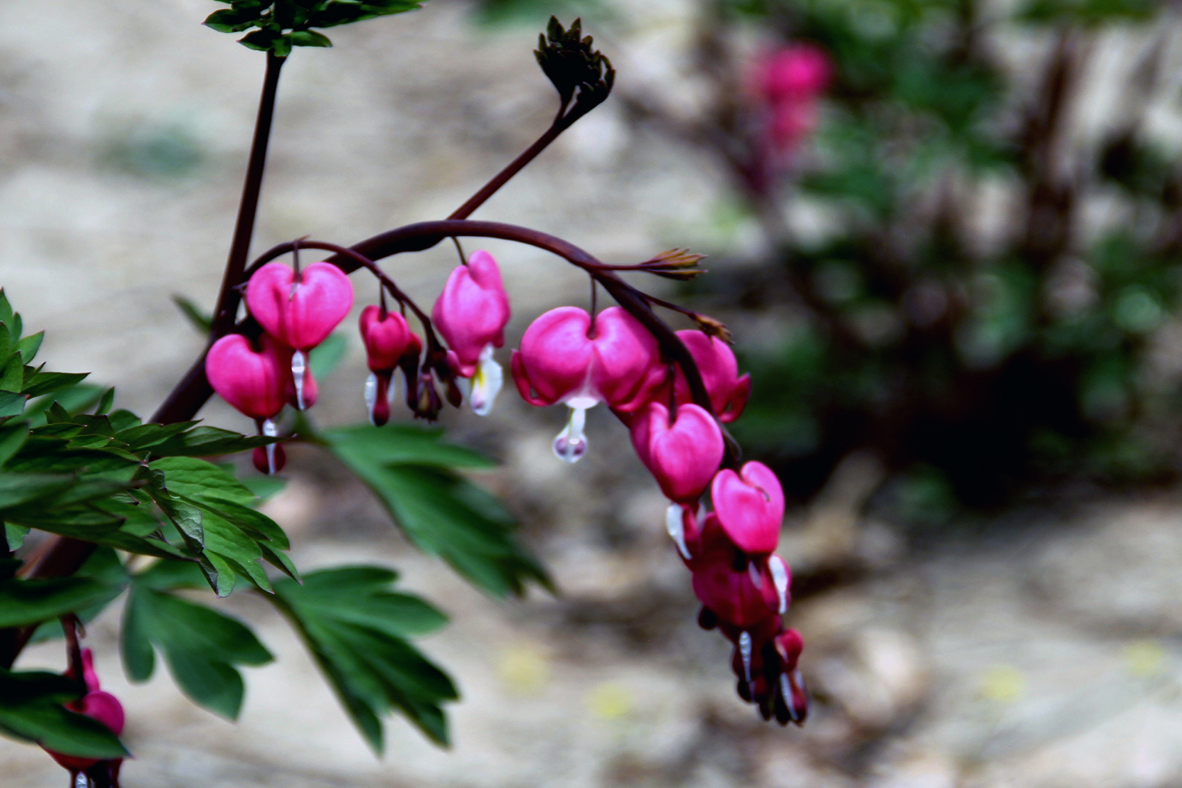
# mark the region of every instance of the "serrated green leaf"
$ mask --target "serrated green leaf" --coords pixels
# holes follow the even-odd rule
[[[349,344],[348,340],[343,332],[335,332],[327,337],[325,341],[315,348],[309,355],[308,361],[310,370],[316,380],[323,381],[334,372],[347,353]]]
[[[309,30],[297,30],[290,34],[290,41],[292,46],[313,47],[332,47],[332,41],[322,34]]]
[[[529,579],[548,587],[549,581],[540,563],[513,538],[514,522],[497,499],[440,465],[445,457],[475,458],[485,462],[479,455],[440,443],[436,433],[407,428],[395,431],[367,427],[327,432],[323,436],[333,452],[377,494],[397,524],[418,548],[441,557],[473,583],[495,596],[521,593]],[[396,432],[383,442],[375,438],[383,432]],[[407,449],[398,445],[403,436],[409,437]],[[428,465],[414,460],[415,456],[427,458]]]
[[[161,650],[175,681],[191,700],[229,719],[236,719],[241,707],[245,685],[235,665],[263,665],[273,658],[250,629],[240,622],[208,608],[133,582],[132,598],[128,601],[130,613],[125,616],[123,653],[129,678],[141,682],[151,676],[154,660],[146,654],[145,640]],[[132,639],[126,640],[129,622]]]
[[[84,686],[66,677],[44,672],[12,672],[0,669],[0,732],[16,739],[36,743],[56,752],[83,757],[106,759],[126,757],[129,753],[115,734],[99,721],[65,709],[63,704],[76,700],[84,693]]]
[[[228,501],[247,506],[255,501],[255,496],[231,474],[210,462],[190,457],[167,457],[150,463],[151,468],[164,471],[167,479],[166,483],[170,492],[188,497],[200,502],[215,505],[219,501]]]
[[[106,415],[111,409],[114,403],[115,389],[111,386],[103,393],[95,410],[95,415]],[[112,434],[115,429],[112,426]],[[110,423],[108,419],[107,423]]]
[[[24,382],[21,392],[26,396],[32,398],[60,391],[75,386],[87,377],[89,373],[65,373],[38,371],[26,366],[25,369]]]
[[[218,428],[201,426],[171,436],[150,446],[151,452],[155,457],[204,457],[243,452],[274,443],[276,439],[259,436],[248,436]]]
[[[34,359],[41,346],[44,336],[44,331],[30,336],[22,338],[17,344],[17,348],[21,358],[25,364],[30,364]]]
[[[0,288],[0,324],[7,326],[12,326],[14,319],[14,313],[3,288]]]
[[[380,717],[397,708],[434,741],[447,744],[447,727],[441,704],[459,697],[450,678],[408,642],[405,636],[437,628],[445,620],[442,614],[419,598],[389,590],[397,575],[382,567],[343,567],[306,574],[303,586],[287,579],[276,583],[275,602],[295,626],[367,743],[379,754],[382,749],[382,728]]]
[[[22,546],[25,538],[30,530],[29,528],[10,524],[5,524],[5,533],[6,543],[9,551],[15,551]]]
[[[20,354],[16,352],[7,357],[0,352],[0,359],[7,359],[0,368],[0,390],[11,392],[21,392],[23,387],[24,372],[25,366]],[[0,326],[0,331],[4,330]]]
[[[27,399],[24,395],[7,391],[0,391],[0,418],[20,415],[24,412]]]
[[[114,549],[107,547],[98,547],[72,577],[77,578],[88,578],[108,587],[111,591],[108,595],[92,604],[71,611],[84,625],[93,620],[115,599],[119,596],[128,583],[128,575]],[[32,644],[64,636],[60,620],[48,620],[36,629],[28,642]]]
[[[321,435],[336,452],[346,454],[355,461],[369,465],[380,466],[409,464],[437,466],[443,468],[493,468],[498,464],[489,458],[468,448],[445,442],[443,429],[392,424],[381,427],[364,425],[327,431]]]
[[[99,604],[104,604],[119,594],[119,587],[105,584],[91,578],[77,577],[26,580],[17,578],[0,581],[0,628],[28,626]]]

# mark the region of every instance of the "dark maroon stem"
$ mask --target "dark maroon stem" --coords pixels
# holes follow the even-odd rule
[[[535,158],[577,120],[586,112],[578,112],[577,108],[567,115],[563,114],[566,108],[565,103],[560,109],[551,126],[528,148],[495,176],[459,208],[447,218],[454,220],[466,219],[470,215],[510,180],[515,175]]]
[[[213,316],[211,337],[216,338],[228,333],[235,323],[237,300],[231,298],[232,289],[242,280],[248,258],[262,182],[280,72],[285,59],[268,52],[264,85],[259,106],[251,152],[235,229],[219,297]],[[235,309],[228,309],[232,301]]]

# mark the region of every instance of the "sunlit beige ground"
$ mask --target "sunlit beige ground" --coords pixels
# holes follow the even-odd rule
[[[465,698],[452,709],[454,747],[440,752],[399,719],[390,722],[384,761],[369,754],[285,625],[259,599],[235,595],[224,607],[250,620],[279,659],[248,674],[248,698],[237,726],[187,704],[162,669],[148,686],[127,686],[116,656],[117,609],[91,627],[101,673],[129,710],[127,741],[138,758],[125,766],[125,788],[647,786],[1145,787],[1182,785],[1182,685],[1177,641],[1182,631],[1182,506],[1165,496],[1089,504],[1061,517],[1021,511],[990,535],[910,553],[890,529],[851,514],[849,491],[864,487],[874,470],[848,462],[829,503],[791,521],[781,553],[800,568],[842,552],[862,575],[794,607],[790,621],[806,636],[805,674],[816,692],[814,717],[804,731],[766,727],[734,694],[723,642],[698,630],[686,575],[662,533],[663,500],[629,452],[625,430],[599,414],[591,420],[592,455],[573,469],[554,461],[547,446],[561,415],[531,412],[507,395],[492,421],[454,420],[458,438],[498,454],[507,466],[482,480],[507,496],[565,593],[557,600],[536,593],[524,602],[492,602],[406,547],[362,489],[312,455],[294,457],[292,485],[270,508],[296,539],[296,562],[306,569],[346,561],[381,561],[404,571],[404,584],[438,602],[455,623],[422,646],[455,675]],[[262,69],[261,57],[197,23],[218,6],[207,0],[8,0],[0,5],[0,282],[32,328],[49,330],[43,356],[59,369],[93,371],[98,382],[118,382],[123,406],[150,411],[201,346],[168,299],[176,292],[210,304],[231,228]],[[546,124],[554,97],[533,63],[531,28],[474,29],[459,0],[433,0],[425,11],[333,33],[334,50],[298,52],[285,71],[256,249],[303,234],[348,243],[400,223],[444,216]],[[631,132],[609,102],[478,214],[561,233],[606,259],[631,262],[672,245],[741,247],[751,237],[726,221],[719,176],[707,165],[657,137]],[[644,0],[602,26],[601,42],[620,68],[620,85],[664,87],[675,101],[693,102],[693,90],[679,80],[687,3]],[[584,303],[585,281],[535,251],[496,244],[521,331],[529,317],[556,303]],[[65,775],[39,751],[2,740],[0,787],[64,786]],[[321,419],[342,423],[360,416],[362,365],[357,349],[322,392]],[[392,263],[389,270],[428,304],[455,260],[450,247]],[[153,144],[200,159],[186,174],[153,174]],[[57,646],[28,651],[20,665],[62,668]],[[212,422],[248,429],[229,408],[213,406]]]

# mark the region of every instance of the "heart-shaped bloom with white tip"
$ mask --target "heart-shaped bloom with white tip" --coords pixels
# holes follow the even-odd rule
[[[702,408],[693,404],[684,404],[677,407],[671,420],[669,410],[660,402],[653,402],[634,419],[631,426],[631,439],[640,459],[655,477],[665,495],[672,501],[690,503],[698,499],[709,485],[723,458],[725,447],[721,430],[714,418]]]

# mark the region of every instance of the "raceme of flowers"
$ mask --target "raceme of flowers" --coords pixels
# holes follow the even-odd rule
[[[730,468],[722,425],[741,417],[750,392],[750,376],[740,375],[734,354],[722,340],[697,329],[676,332],[696,364],[709,399],[710,410],[695,402],[683,369],[664,357],[656,337],[625,309],[617,305],[592,314],[577,307],[563,305],[534,319],[511,356],[511,376],[521,397],[534,406],[565,405],[570,413],[552,448],[565,462],[576,462],[587,452],[586,411],[602,402],[629,427],[634,448],[669,500],[666,527],[692,577],[693,590],[703,606],[698,621],[705,629],[717,629],[734,645],[732,664],[741,698],[756,704],[765,719],[802,724],[807,714],[807,697],[797,664],[804,643],[797,631],[784,629],[781,617],[789,607],[790,570],[775,552],[784,514],[784,493],[773,471],[757,461]],[[480,250],[452,272],[427,321],[419,314],[428,342],[411,330],[404,315],[381,304],[364,307],[359,326],[370,372],[364,391],[370,421],[379,426],[388,421],[397,392],[396,372],[402,371],[408,405],[415,414],[432,418],[440,406],[432,378],[437,374],[449,387],[449,400],[458,405],[460,392],[476,414],[487,415],[503,383],[503,373],[493,354],[502,347],[511,309],[495,259]],[[275,418],[287,403],[302,410],[316,403],[316,388],[307,357],[347,315],[354,302],[349,277],[327,261],[296,270],[272,261],[254,272],[245,289],[247,308],[264,332],[254,341],[239,333],[219,338],[206,357],[206,374],[216,393],[257,424],[262,435],[278,436]],[[284,465],[281,445],[255,450],[254,463],[262,472],[275,472]],[[432,325],[447,347],[434,351]]]

